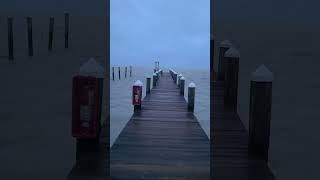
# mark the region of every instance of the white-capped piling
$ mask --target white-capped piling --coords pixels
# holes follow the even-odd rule
[[[218,80],[224,80],[225,70],[225,60],[224,55],[225,57],[225,53],[230,47],[231,49],[232,44],[228,41],[230,40],[225,40],[221,42],[219,48],[219,57],[218,61],[219,59],[218,70]]]
[[[134,112],[141,110],[142,106],[142,91],[143,83],[139,80],[138,80],[133,84],[132,93],[132,99],[134,107]]]
[[[185,78],[182,76],[180,79],[180,95],[184,96],[185,82]]]
[[[188,87],[188,111],[190,112],[194,112],[195,96],[195,87],[196,87],[195,83],[191,82]]]
[[[249,155],[262,160],[268,161],[268,155],[270,136],[271,106],[272,108],[272,89],[273,73],[268,70],[264,65],[261,65],[256,71],[252,73],[251,79],[250,90],[250,98],[249,121]]]
[[[157,74],[155,73],[153,73],[153,87],[155,87],[157,82]]]
[[[178,77],[178,87],[180,87],[180,79],[182,76],[182,74],[179,74]]]
[[[147,77],[146,80],[147,80],[146,91],[147,94],[150,94],[151,88],[151,77]]]
[[[225,66],[224,68],[225,72],[225,76],[224,85],[225,83],[224,90],[224,101],[226,105],[230,107],[231,111],[236,112],[237,112],[237,106],[238,86],[238,81],[239,63],[240,53],[235,48],[231,48],[225,52]]]

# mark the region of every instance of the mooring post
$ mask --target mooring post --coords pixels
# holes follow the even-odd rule
[[[14,53],[13,38],[13,19],[12,17],[8,17],[7,19],[8,31],[8,52],[9,60],[14,60]]]
[[[268,154],[270,134],[271,109],[272,105],[272,89],[273,73],[268,70],[264,65],[261,65],[256,71],[252,73],[250,89],[250,98],[249,121],[249,156],[268,161]]]
[[[68,48],[69,46],[69,13],[65,13],[65,48]]]
[[[132,77],[132,66],[130,66],[130,77]]]
[[[225,80],[224,85],[225,83],[224,90],[224,101],[226,105],[230,107],[232,112],[237,112],[238,86],[238,81],[239,63],[240,53],[234,48],[230,48],[229,50],[225,52],[225,70]]]
[[[150,94],[151,86],[151,77],[147,77],[146,93],[149,94]]]
[[[185,82],[185,78],[182,76],[180,79],[180,95],[184,96]]]
[[[194,112],[195,95],[195,87],[196,87],[195,83],[191,82],[188,87],[188,111],[190,112]]]
[[[157,82],[157,76],[155,72],[153,75],[153,87],[155,87]]]
[[[143,83],[139,80],[138,80],[134,83],[132,91],[132,97],[134,108],[134,112],[141,110],[142,98],[142,91]]]
[[[52,51],[53,35],[54,29],[54,18],[52,17],[50,17],[49,22],[49,34],[48,49],[50,51]]]
[[[120,67],[118,67],[118,69],[119,81],[121,78]]]
[[[125,79],[127,76],[127,67],[125,67]]]
[[[219,56],[218,73],[218,80],[224,80],[225,70],[225,63],[224,59],[225,53],[230,47],[231,49],[232,44],[227,40],[225,40],[220,43],[219,52]]]
[[[180,79],[182,76],[182,74],[179,74],[178,77],[178,87],[180,87]]]
[[[29,56],[33,56],[33,44],[32,29],[32,18],[30,17],[28,17],[26,18],[27,24],[28,40],[28,52]]]
[[[112,74],[113,80],[115,80],[114,75],[114,67],[112,67]]]

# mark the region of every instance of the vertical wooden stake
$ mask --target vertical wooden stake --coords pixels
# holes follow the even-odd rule
[[[112,67],[112,74],[113,80],[115,80],[114,75],[114,67]]]
[[[157,82],[157,76],[155,72],[153,75],[153,87],[155,87]]]
[[[118,67],[118,69],[119,81],[121,78],[120,67]]]
[[[180,79],[180,95],[184,96],[185,83],[185,79],[186,78],[182,77]]]
[[[127,67],[125,67],[125,78],[127,78]]]
[[[195,89],[196,85],[192,82],[191,82],[188,87],[188,111],[190,112],[194,112],[195,96]]]
[[[263,160],[267,162],[268,160],[268,156],[270,133],[271,110],[272,104],[272,89],[273,73],[268,70],[264,65],[261,65],[252,75],[250,90],[250,98],[249,121],[249,141],[248,145],[249,151],[249,157],[257,158]]]
[[[147,79],[146,92],[148,94],[150,94],[151,86],[151,79],[149,76]]]
[[[224,80],[225,70],[225,65],[224,58],[225,52],[233,45],[227,40],[225,40],[220,43],[219,52],[219,57],[218,61],[219,59],[218,70],[218,80]]]
[[[65,48],[68,48],[69,46],[69,13],[65,13]]]
[[[130,77],[132,77],[132,66],[130,66]]]
[[[54,18],[52,17],[50,17],[49,24],[49,34],[48,49],[50,51],[52,51],[53,35],[54,29]]]
[[[33,56],[33,44],[32,29],[32,19],[31,17],[27,17],[27,24],[28,40],[28,52],[29,56]]]
[[[232,112],[237,112],[237,108],[238,90],[238,81],[239,63],[240,53],[234,48],[230,48],[229,50],[225,52],[225,64],[224,71],[225,69],[225,74],[224,76],[225,80],[224,85],[225,83],[224,94],[224,101],[226,105],[230,107]]]
[[[13,19],[12,17],[8,17],[7,19],[8,31],[8,52],[9,60],[14,60],[14,53],[13,38]]]

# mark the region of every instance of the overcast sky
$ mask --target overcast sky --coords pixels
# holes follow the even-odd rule
[[[161,65],[169,67],[186,67],[209,68],[210,11],[209,0],[127,0],[111,0],[111,64],[133,64],[149,66],[153,66],[155,60],[159,60]]]

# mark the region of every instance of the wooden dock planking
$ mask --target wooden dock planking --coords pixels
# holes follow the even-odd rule
[[[227,180],[231,179],[244,180],[273,180],[275,179],[266,162],[249,157],[248,150],[248,134],[237,114],[237,113],[232,112],[223,104],[223,89],[224,81],[212,81],[213,96],[211,97],[213,118],[211,122],[211,153],[212,163],[211,172],[212,170],[211,178],[217,180]]]
[[[142,110],[133,114],[133,115],[111,148],[110,163],[110,169],[111,179],[121,180],[128,179],[132,180],[137,179],[176,179],[205,180],[210,178],[210,144],[207,136],[201,127],[193,113],[187,111],[187,104],[183,96],[180,96],[178,87],[173,81],[169,73],[164,72],[162,77],[159,80],[156,87],[144,98],[142,105]]]

